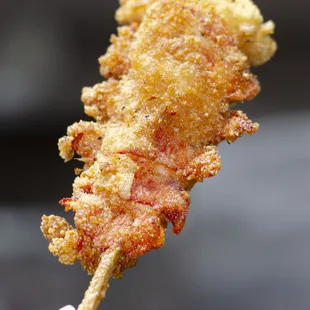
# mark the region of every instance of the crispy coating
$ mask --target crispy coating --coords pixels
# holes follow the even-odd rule
[[[60,201],[67,211],[75,211],[74,228],[63,219],[55,216],[43,217],[41,228],[50,245],[50,251],[64,263],[70,264],[79,259],[84,268],[91,274],[96,270],[101,253],[116,247],[122,250],[114,276],[119,277],[124,269],[134,265],[139,257],[149,251],[163,246],[167,222],[172,223],[173,232],[177,234],[182,231],[190,205],[190,191],[194,184],[204,178],[215,176],[221,168],[221,162],[216,145],[225,140],[232,142],[246,133],[253,135],[258,129],[258,124],[251,122],[242,111],[230,111],[231,103],[253,99],[260,90],[257,79],[249,71],[249,55],[240,50],[240,23],[237,12],[227,9],[225,0],[209,6],[203,1],[144,1],[123,0],[121,9],[118,13],[119,20],[129,5],[140,2],[139,10],[132,14],[128,21],[142,22],[138,25],[124,26],[119,29],[119,37],[113,37],[106,56],[100,57],[101,73],[109,79],[92,87],[84,88],[82,94],[86,114],[92,116],[97,122],[80,122],[68,127],[67,136],[59,140],[60,155],[66,161],[71,160],[76,152],[84,163],[82,171],[74,181],[72,197]],[[228,24],[224,16],[234,13],[234,27]],[[253,21],[247,17],[248,10],[244,7],[245,20],[254,23],[257,10],[253,10]],[[221,13],[226,8],[230,13]]]
[[[263,24],[263,18],[257,6],[250,0],[175,0],[181,3],[202,11],[210,10],[211,6],[216,12],[220,16],[230,32],[237,38],[238,46],[242,52],[246,54],[251,65],[257,66],[266,63],[274,54],[277,47],[275,41],[270,37],[274,32],[274,24],[271,20]],[[142,20],[148,7],[158,0],[120,0],[121,7],[116,11],[116,19],[121,24],[129,24],[133,22],[140,23]]]
[[[75,152],[82,157],[83,162],[93,163],[95,159],[97,153],[100,149],[101,145],[101,141],[104,135],[104,132],[99,124],[94,122],[89,122],[81,121],[78,123],[76,123],[68,127],[67,136],[59,139],[58,146],[60,151],[60,155],[64,160],[65,162],[70,161],[73,157]]]
[[[77,231],[73,229],[73,227],[67,223],[65,219],[58,216],[51,215],[50,217],[44,216],[42,218],[41,229],[45,238],[50,242],[49,249],[54,255],[59,257],[59,261],[64,264],[73,264],[76,258],[78,252],[77,248],[78,242],[79,237]]]
[[[82,90],[82,94],[81,99],[84,104],[84,110],[87,115],[95,118],[97,122],[105,122],[108,118],[113,112],[114,103],[111,101],[113,97],[112,95],[117,93],[118,81],[112,78],[111,77],[108,81],[96,84],[94,87],[84,87]]]
[[[134,34],[137,30],[138,24],[132,23],[131,26],[124,26],[118,28],[118,36],[112,34],[110,41],[113,44],[108,48],[107,53],[99,58],[100,69],[100,73],[107,79],[113,77],[118,80],[128,73],[130,66],[130,62],[128,56],[130,47],[132,42],[134,38]]]

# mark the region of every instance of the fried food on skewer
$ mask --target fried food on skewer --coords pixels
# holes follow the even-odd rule
[[[82,96],[86,114],[93,117],[97,122],[81,121],[70,126],[66,136],[59,140],[60,155],[68,162],[76,152],[84,163],[82,171],[73,183],[73,196],[59,201],[67,209],[75,212],[74,222],[75,228],[58,216],[43,216],[41,228],[46,239],[50,242],[49,249],[62,263],[71,264],[78,258],[89,274],[95,273],[102,255],[112,249],[120,249],[120,255],[113,271],[113,277],[120,277],[125,269],[135,265],[138,258],[149,251],[164,246],[166,225],[172,223],[173,232],[179,234],[184,226],[190,203],[190,191],[194,184],[204,178],[215,176],[222,166],[216,145],[225,140],[232,142],[246,133],[253,135],[258,129],[258,124],[251,122],[243,112],[230,110],[231,104],[237,101],[251,100],[259,91],[259,83],[249,70],[250,64],[271,57],[264,45],[263,52],[256,42],[244,51],[240,25],[251,21],[251,17],[246,17],[247,7],[244,7],[244,19],[234,17],[234,23],[229,25],[227,17],[238,16],[240,2],[248,3],[248,1],[200,1],[144,1],[145,9],[139,10],[142,18],[138,19],[127,13],[127,19],[120,19],[120,15],[127,5],[141,2],[132,0],[122,1],[123,6],[117,15],[121,22],[136,22],[119,28],[119,37],[113,36],[112,43],[106,55],[100,58],[101,73],[109,80],[83,89]],[[272,39],[266,34],[264,40],[274,47]],[[263,26],[257,26],[255,37]],[[252,14],[254,9],[249,9],[248,14]]]

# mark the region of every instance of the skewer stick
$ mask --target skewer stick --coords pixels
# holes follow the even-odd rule
[[[108,282],[114,269],[115,269],[119,259],[120,253],[120,248],[112,248],[103,253],[100,260],[99,264],[92,279],[81,303],[76,310],[96,310],[98,307],[100,302],[105,296],[107,290],[109,286]]]

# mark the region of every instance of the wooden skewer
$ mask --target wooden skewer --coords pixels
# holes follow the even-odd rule
[[[112,248],[103,253],[96,271],[92,279],[81,303],[76,310],[96,310],[98,307],[101,300],[105,297],[107,289],[108,289],[109,285],[108,283],[112,273],[116,267],[119,259],[120,253],[120,248]]]

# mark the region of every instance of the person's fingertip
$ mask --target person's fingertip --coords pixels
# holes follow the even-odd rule
[[[63,307],[60,309],[58,310],[74,310],[76,309],[72,306],[70,305],[66,305],[68,306]]]

